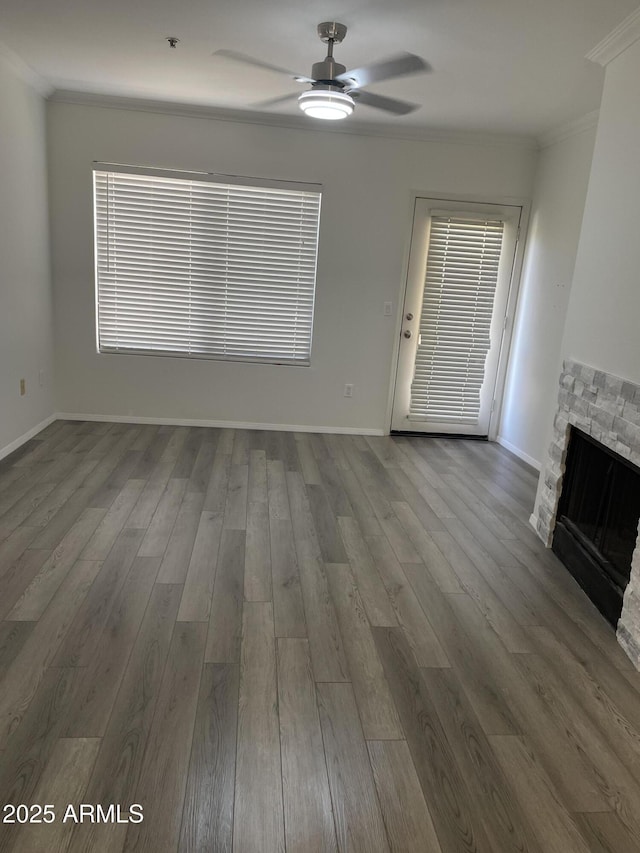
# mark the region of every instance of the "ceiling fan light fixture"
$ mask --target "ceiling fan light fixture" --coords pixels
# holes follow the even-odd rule
[[[307,115],[314,118],[326,120],[340,120],[346,118],[352,114],[355,107],[355,103],[352,97],[344,92],[313,89],[301,94],[298,99],[299,108]]]

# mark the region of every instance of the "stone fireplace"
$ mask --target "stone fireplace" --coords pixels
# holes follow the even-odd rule
[[[553,437],[532,521],[540,537],[547,547],[551,547],[562,489],[571,427],[577,428],[605,447],[640,467],[640,386],[572,360],[566,360],[561,375]],[[625,590],[621,615],[617,627],[618,640],[637,668],[640,669],[640,535],[632,558],[630,582]]]

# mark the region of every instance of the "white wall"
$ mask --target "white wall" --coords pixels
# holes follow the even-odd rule
[[[530,224],[500,429],[500,441],[532,464],[540,466],[545,457],[556,404],[558,378],[561,364],[561,347],[587,190],[596,131],[594,121],[592,125],[548,145],[541,150],[535,181]]]
[[[640,99],[640,41],[636,41],[607,66],[592,168],[562,349],[563,355],[640,384]]]
[[[5,60],[0,56],[0,396],[0,457],[20,443],[20,439],[53,413],[52,388],[52,317],[49,260],[45,125],[45,106],[43,98],[17,75]],[[21,377],[26,380],[26,395],[21,397],[19,391]],[[39,385],[39,371],[44,370],[44,386]]]
[[[529,197],[537,152],[516,144],[454,144],[450,142],[405,140],[312,130],[303,130],[55,102],[49,108],[53,259],[56,323],[57,407],[61,412],[380,430],[386,429],[397,320],[411,228],[413,191],[510,197]],[[92,160],[315,182],[324,185],[312,365],[309,369],[180,359],[97,354],[95,343],[91,170]],[[394,317],[383,317],[383,302],[393,300]],[[348,382],[355,386],[353,399],[343,398],[343,385]]]
[[[640,70],[640,41],[636,41],[607,66],[588,189],[561,349],[561,359],[570,358],[640,384],[640,220],[640,112],[638,105]],[[537,506],[543,481],[541,475],[536,502]]]

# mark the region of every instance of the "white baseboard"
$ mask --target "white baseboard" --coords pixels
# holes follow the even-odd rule
[[[60,417],[56,414],[52,414],[34,427],[0,450],[0,460],[12,453],[44,429],[54,421]]]
[[[505,439],[501,436],[498,436],[496,440],[502,446],[521,459],[536,470],[541,472],[541,463]]]
[[[276,424],[197,419],[149,417],[96,414],[66,413],[57,413],[55,418],[65,420],[76,420],[98,422],[105,422],[191,426],[241,429],[338,434],[382,436],[386,434],[382,429],[321,426],[305,425]]]

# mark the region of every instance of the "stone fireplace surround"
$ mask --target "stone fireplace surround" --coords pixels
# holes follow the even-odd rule
[[[560,378],[560,386],[553,436],[532,522],[538,534],[547,547],[551,547],[566,461],[570,427],[574,425],[616,453],[640,467],[640,386],[573,360],[565,360]],[[631,578],[625,592],[622,612],[617,628],[617,639],[636,667],[640,669],[640,532],[632,559]]]

